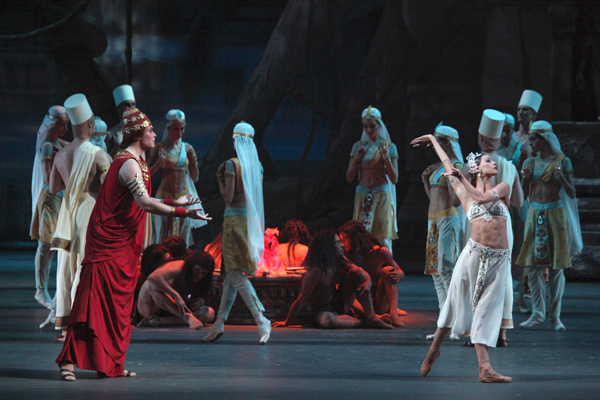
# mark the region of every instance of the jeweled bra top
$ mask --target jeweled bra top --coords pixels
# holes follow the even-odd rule
[[[467,216],[470,222],[472,222],[483,217],[488,223],[495,217],[507,219],[508,214],[508,210],[505,204],[500,200],[498,199],[493,202],[489,208],[486,207],[473,201],[470,206],[467,212]]]

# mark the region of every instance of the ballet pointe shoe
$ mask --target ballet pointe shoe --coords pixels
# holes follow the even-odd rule
[[[540,325],[543,323],[537,320],[532,317],[531,316],[528,320],[520,324],[521,328],[524,329],[530,329],[538,325]]]
[[[220,338],[223,335],[224,331],[224,320],[219,318],[217,318],[213,324],[207,335],[203,338],[203,341],[209,342],[213,342]]]
[[[553,319],[552,322],[553,326],[556,331],[566,331],[566,327],[564,325],[561,321],[560,318],[555,318],[557,319]]]
[[[512,377],[504,376],[494,371],[490,365],[484,366],[479,366],[479,378],[480,382],[485,383],[512,383]]]
[[[265,318],[262,313],[255,318],[260,338],[259,343],[262,345],[266,344],[270,337],[271,329],[271,322]]]
[[[420,371],[421,375],[424,377],[428,376],[435,362],[439,357],[441,355],[441,351],[439,348],[433,351],[431,347],[425,359],[422,364]]]

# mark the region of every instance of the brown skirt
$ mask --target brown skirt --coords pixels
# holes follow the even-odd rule
[[[222,251],[222,273],[226,274],[235,269],[242,271],[247,275],[254,275],[258,265],[251,260],[248,244],[248,235],[247,220],[246,216],[238,215],[224,216],[223,228]]]

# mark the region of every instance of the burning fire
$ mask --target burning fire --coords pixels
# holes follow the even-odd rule
[[[287,273],[283,263],[281,255],[277,247],[279,243],[278,242],[277,236],[279,232],[277,228],[272,229],[268,227],[265,232],[264,241],[264,251],[263,256],[258,264],[256,275],[259,276],[266,272],[271,276],[285,276]]]

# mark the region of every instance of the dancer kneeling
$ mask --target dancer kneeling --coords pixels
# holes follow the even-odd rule
[[[363,326],[369,328],[391,329],[393,328],[377,317],[374,312],[370,293],[371,283],[369,275],[361,268],[349,262],[344,255],[344,247],[335,231],[331,230],[324,230],[315,235],[309,246],[308,252],[303,264],[306,269],[300,295],[291,306],[285,321],[274,323],[274,327],[288,326],[306,302],[310,308],[312,317],[316,326],[323,328],[353,328]],[[347,315],[351,310],[356,299],[364,310],[366,318],[364,322],[353,316]]]
[[[452,164],[450,160],[433,135],[426,135],[412,140],[413,147],[431,143],[446,169],[446,173],[467,214],[472,226],[471,237],[458,259],[447,294],[447,299],[440,313],[434,339],[420,371],[423,376],[428,376],[435,361],[441,354],[440,347],[445,336],[451,332],[460,335],[469,333],[476,349],[479,365],[479,380],[485,383],[492,382],[507,383],[513,380],[495,372],[490,365],[488,347],[495,347],[500,329],[502,318],[507,274],[510,268],[510,253],[508,249],[507,220],[510,191],[508,184],[502,183],[493,188],[490,178],[497,175],[497,166],[490,156],[471,153],[467,159],[470,167],[469,172],[477,174],[475,189]]]
[[[211,255],[202,251],[193,253],[186,261],[180,260],[172,261],[154,271],[148,278],[141,288],[137,305],[139,313],[143,318],[137,326],[141,327],[147,325],[160,326],[188,324],[190,329],[197,329],[210,322],[214,319],[214,310],[204,304],[204,297],[210,290],[215,263]],[[167,311],[167,316],[162,312]]]
[[[340,238],[343,243],[346,254],[350,261],[360,267],[368,273],[372,283],[370,292],[373,300],[374,311],[378,314],[388,314],[392,325],[398,327],[406,325],[399,315],[407,315],[402,310],[398,310],[398,286],[404,277],[404,273],[396,263],[391,253],[387,248],[382,246],[378,239],[367,230],[362,223],[355,221],[348,221],[340,227]]]

